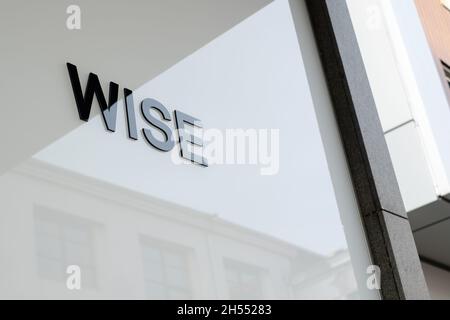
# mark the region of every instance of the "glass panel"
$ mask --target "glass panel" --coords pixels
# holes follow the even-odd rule
[[[107,2],[98,1],[82,4],[83,16],[87,19],[82,31],[68,30],[55,10],[45,10],[36,25],[31,26],[35,13],[12,8],[11,15],[21,22],[15,26],[21,31],[10,34],[10,28],[0,28],[2,53],[14,58],[0,62],[2,73],[10,76],[4,99],[6,121],[0,126],[11,138],[3,148],[7,156],[0,158],[0,232],[4,240],[0,245],[0,282],[16,283],[6,290],[0,287],[0,295],[40,298],[71,298],[75,289],[81,298],[121,298],[164,299],[186,298],[219,299],[378,298],[378,292],[366,288],[367,270],[371,263],[337,128],[304,4],[291,8],[288,1],[277,0],[264,7],[240,23],[236,21],[213,36],[205,37],[204,46],[191,44],[189,54],[176,49],[191,43],[206,27],[198,28],[194,12],[186,13],[183,24],[172,20],[156,31],[151,19],[135,14],[159,12],[152,1],[138,2],[132,13],[125,2],[118,2],[108,13],[108,19],[101,18]],[[114,99],[114,82],[119,85],[117,103],[99,112],[99,92],[94,95],[88,123],[80,119],[69,73],[75,69],[66,62],[76,63],[79,80],[84,95],[90,72],[97,73],[103,96]],[[228,6],[228,1],[205,2],[205,8],[214,8],[206,17],[211,28],[220,22],[213,12]],[[196,32],[177,41],[165,38],[174,27],[182,33],[190,26]],[[103,27],[94,21],[114,22],[114,27]],[[66,285],[76,282],[80,274],[81,288]],[[38,274],[44,274],[60,285],[46,281]],[[29,284],[25,293],[19,284],[22,280]],[[236,1],[234,7],[244,6],[243,1]],[[132,96],[125,94],[127,88],[134,90]],[[154,46],[163,37],[162,48]]]

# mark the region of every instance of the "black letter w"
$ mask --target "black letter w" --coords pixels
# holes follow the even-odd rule
[[[91,107],[93,101],[94,93],[96,97],[101,110],[104,122],[108,130],[114,132],[116,127],[117,104],[118,96],[118,84],[110,81],[109,92],[109,101],[108,105],[104,95],[97,75],[93,73],[90,73],[88,79],[84,97],[83,94],[76,66],[70,63],[67,63],[68,70],[80,119],[87,122],[89,118]]]

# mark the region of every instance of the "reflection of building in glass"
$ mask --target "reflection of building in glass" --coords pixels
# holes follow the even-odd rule
[[[71,298],[206,299],[212,298],[237,299],[357,298],[355,282],[348,252],[339,252],[331,257],[324,257],[266,235],[225,221],[216,216],[169,203],[33,160],[0,177],[1,232],[13,245],[1,250],[0,268],[4,271],[1,275],[0,297]],[[65,285],[67,265],[81,266],[82,291],[69,291]]]
[[[61,280],[65,279],[67,266],[77,264],[83,271],[83,285],[91,287],[95,287],[95,266],[93,252],[92,234],[94,231],[94,226],[83,220],[68,216],[61,212],[57,212],[47,208],[39,206],[35,208],[34,222],[36,239],[35,245],[36,245],[37,262],[39,275],[48,279]]]

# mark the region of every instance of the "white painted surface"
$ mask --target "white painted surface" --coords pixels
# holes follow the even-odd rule
[[[378,110],[381,123],[384,131],[391,130],[399,126],[412,119],[412,114],[408,102],[408,97],[405,90],[398,64],[392,45],[383,11],[378,0],[348,0],[347,2],[353,23],[371,87]]]
[[[438,197],[448,195],[450,190],[448,178],[450,173],[450,110],[448,102],[448,87],[444,85],[439,73],[437,64],[430,50],[413,0],[347,0],[374,96],[404,203],[413,229],[417,248],[421,255],[447,265],[450,263],[448,237],[450,225],[445,219],[450,215],[449,204]],[[423,264],[425,276],[433,299],[448,299],[450,292],[450,278],[445,271]]]

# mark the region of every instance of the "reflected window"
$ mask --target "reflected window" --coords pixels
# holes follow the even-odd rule
[[[156,241],[144,240],[141,243],[142,247],[145,284],[147,297],[150,299],[191,299],[192,295],[190,283],[189,262],[188,258],[189,252],[184,248]]]
[[[58,281],[65,281],[69,275],[66,272],[68,266],[73,265],[79,266],[81,270],[81,283],[82,287],[95,287],[96,282],[95,277],[95,270],[93,241],[94,225],[87,221],[46,207],[37,206],[35,209],[34,222],[36,243],[37,265],[39,275],[43,278]]]
[[[256,267],[239,262],[227,259],[225,262],[226,277],[229,293],[229,298],[234,300],[247,299],[261,299],[263,298],[261,282],[262,280],[262,270]]]

